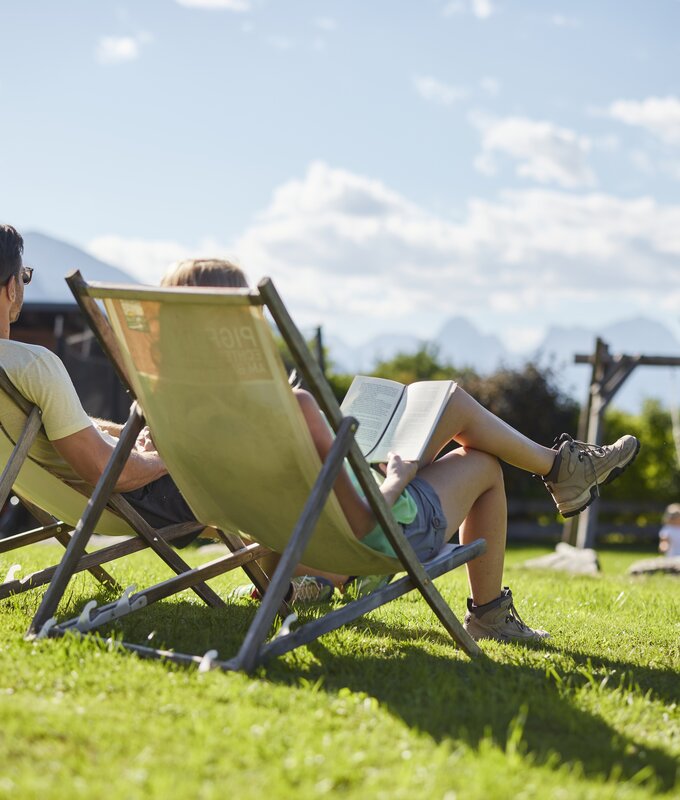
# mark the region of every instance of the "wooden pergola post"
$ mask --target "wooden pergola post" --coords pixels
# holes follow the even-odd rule
[[[602,424],[604,413],[613,398],[628,377],[638,365],[661,366],[680,366],[680,357],[629,355],[623,354],[611,355],[608,345],[598,336],[595,345],[595,352],[591,355],[575,354],[575,363],[587,363],[592,365],[591,381],[586,402],[581,410],[577,439],[597,445],[602,444]],[[567,541],[581,548],[593,548],[597,533],[597,504],[592,504],[576,518],[569,519],[565,525],[563,541]]]

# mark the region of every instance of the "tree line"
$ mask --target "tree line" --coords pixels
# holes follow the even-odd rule
[[[560,388],[555,365],[541,365],[531,360],[518,368],[502,367],[491,374],[483,376],[468,368],[462,370],[440,358],[437,347],[424,343],[415,353],[399,353],[391,359],[377,362],[369,374],[402,382],[406,384],[422,380],[453,379],[488,409],[534,440],[549,446],[563,431],[575,435],[580,409],[579,403]],[[607,489],[607,500],[657,505],[680,501],[680,468],[674,444],[671,416],[658,400],[651,398],[645,401],[640,413],[636,415],[611,408],[606,413],[604,423],[604,442],[612,442],[625,433],[635,434],[642,443],[642,449],[634,467],[626,472]],[[520,500],[544,499],[545,494],[540,482],[520,470],[504,464],[504,473],[509,497]],[[338,400],[342,400],[354,376],[333,371],[332,359],[328,359],[328,380]]]

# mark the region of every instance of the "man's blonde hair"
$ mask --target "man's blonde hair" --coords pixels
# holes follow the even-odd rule
[[[167,271],[161,280],[160,285],[165,287],[188,286],[248,288],[248,282],[244,273],[239,267],[227,260],[213,259],[188,259],[177,262]]]

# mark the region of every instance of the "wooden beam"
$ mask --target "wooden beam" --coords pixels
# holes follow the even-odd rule
[[[604,358],[605,363],[621,361],[623,359],[634,359],[638,365],[647,366],[680,366],[680,357],[662,356],[628,355],[621,354],[619,355],[609,355]],[[573,361],[578,364],[595,364],[595,357],[593,354],[576,354]]]

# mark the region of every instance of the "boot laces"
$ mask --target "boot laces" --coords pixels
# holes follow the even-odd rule
[[[577,456],[579,461],[587,463],[592,471],[592,479],[596,490],[597,496],[600,496],[599,482],[595,465],[593,459],[605,457],[606,452],[604,447],[588,443],[573,439],[569,434],[563,433],[561,436],[555,439],[555,444],[568,443],[569,450],[572,452],[577,451]]]
[[[529,630],[529,628],[524,622],[521,618],[516,609],[513,602],[508,608],[505,620],[507,624],[508,623],[513,623],[517,625],[521,630]]]

